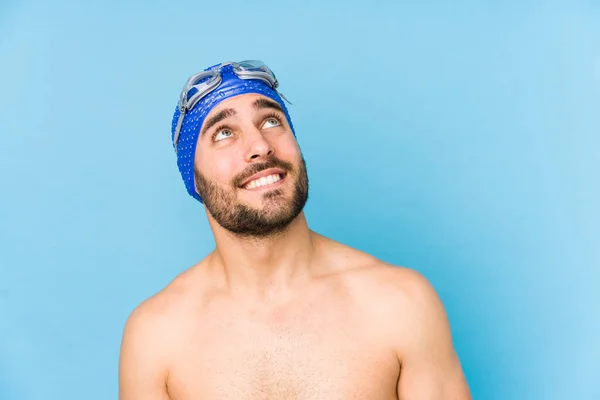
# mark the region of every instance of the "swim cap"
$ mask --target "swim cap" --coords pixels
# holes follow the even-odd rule
[[[222,81],[219,86],[204,97],[185,115],[177,144],[177,165],[187,190],[190,195],[202,203],[202,199],[196,191],[194,183],[194,160],[197,141],[203,122],[212,109],[225,100],[239,95],[253,93],[265,96],[277,102],[282,108],[294,135],[295,133],[288,111],[280,95],[263,81],[256,79],[240,79],[233,71],[232,65],[224,65],[218,64],[205,69],[207,71],[217,68],[221,68]],[[180,113],[179,107],[177,106],[172,119],[171,138],[173,142],[177,123]]]

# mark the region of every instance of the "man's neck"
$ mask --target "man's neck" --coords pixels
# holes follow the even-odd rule
[[[262,298],[278,298],[285,297],[297,287],[308,281],[313,273],[317,235],[308,228],[303,211],[288,227],[285,231],[272,237],[262,238],[245,238],[237,236],[219,226],[213,226],[213,231],[216,243],[216,249],[211,255],[210,263],[215,271],[222,271],[230,289]]]

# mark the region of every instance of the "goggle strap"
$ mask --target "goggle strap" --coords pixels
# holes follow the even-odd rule
[[[178,141],[180,134],[184,118],[185,118],[185,112],[180,112],[176,126],[173,140],[175,151],[177,154],[178,142]]]
[[[173,140],[175,148],[175,152],[177,152],[178,141],[185,116],[189,110],[193,109],[196,104],[204,97],[216,88],[221,83],[222,79],[220,74],[216,74],[213,72],[204,72],[193,75],[188,81],[182,93],[179,106],[180,112],[175,130]],[[202,82],[201,84],[193,85],[191,84],[194,82],[212,74],[213,78],[206,82]],[[188,101],[187,94],[192,88],[196,88],[197,91]]]
[[[280,92],[276,90],[275,90],[278,95],[282,97],[285,101],[291,105],[294,105],[283,95],[284,94]]]

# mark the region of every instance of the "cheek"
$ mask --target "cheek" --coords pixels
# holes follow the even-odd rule
[[[296,161],[300,159],[300,150],[297,142],[291,134],[289,137],[282,138],[280,142],[278,143],[277,148],[278,157],[284,160],[292,161]]]
[[[196,165],[197,167],[207,179],[219,184],[228,185],[235,173],[235,166],[231,159],[224,157],[205,157],[204,159],[200,159],[200,155],[198,155]]]

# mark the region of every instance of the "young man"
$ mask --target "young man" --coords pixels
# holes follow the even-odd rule
[[[277,91],[278,83],[269,68],[256,62],[221,63],[191,77],[185,87],[173,119],[173,139],[180,171],[189,194],[204,204],[217,246],[206,258],[177,277],[167,287],[138,306],[127,320],[123,336],[119,372],[120,400],[362,399],[367,400],[416,399],[423,400],[468,400],[471,396],[452,342],[446,314],[432,286],[419,274],[409,269],[388,265],[370,256],[310,231],[303,210],[308,194],[307,170],[285,105]]]

